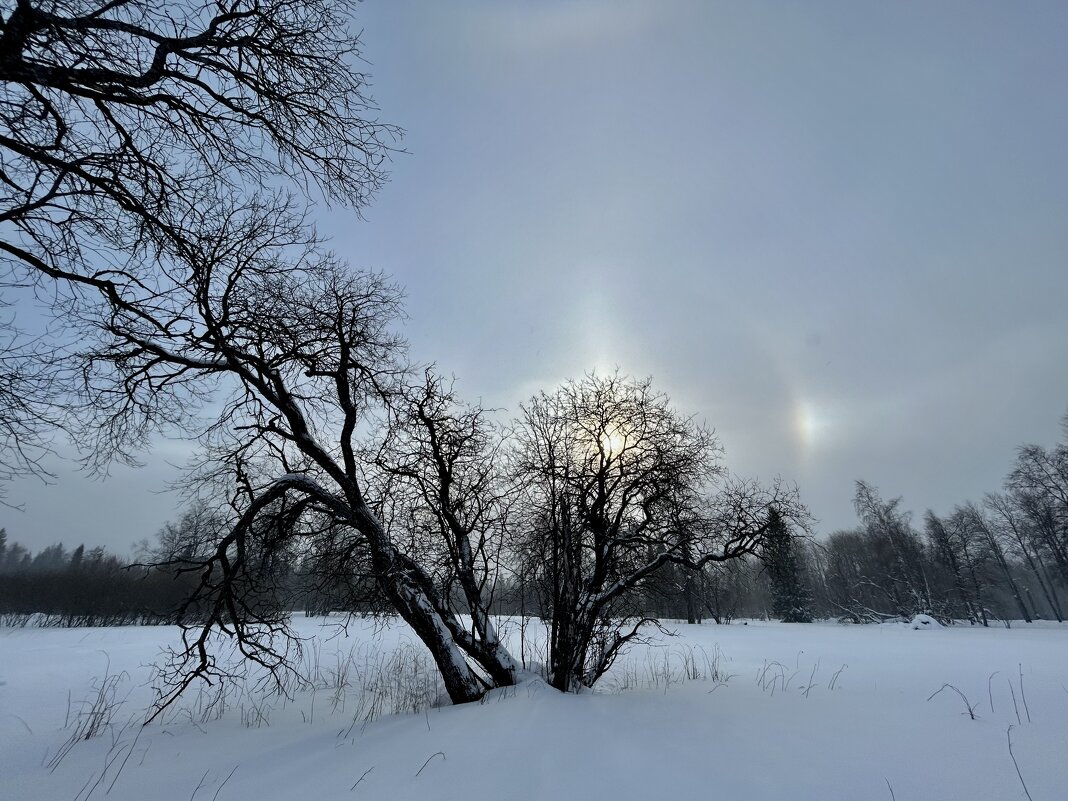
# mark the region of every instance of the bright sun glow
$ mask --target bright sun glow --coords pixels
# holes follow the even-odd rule
[[[601,445],[606,454],[610,456],[620,454],[624,449],[626,445],[626,440],[624,435],[617,431],[605,432],[601,437]]]
[[[795,433],[801,445],[807,448],[817,446],[825,438],[830,426],[828,417],[808,401],[798,401],[794,411],[794,427]]]

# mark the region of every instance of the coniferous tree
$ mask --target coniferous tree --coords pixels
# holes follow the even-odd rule
[[[796,545],[788,527],[776,508],[769,510],[769,522],[762,557],[769,578],[773,613],[784,622],[800,623],[811,622],[810,595],[805,582]]]

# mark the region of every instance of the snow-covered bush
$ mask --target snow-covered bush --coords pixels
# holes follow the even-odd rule
[[[916,630],[940,628],[941,624],[931,616],[924,614],[917,614],[912,619],[909,624],[912,629]]]

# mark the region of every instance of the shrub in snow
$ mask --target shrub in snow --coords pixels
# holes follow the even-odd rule
[[[910,627],[915,630],[939,628],[942,625],[929,615],[923,614],[918,614],[913,617],[910,623]]]

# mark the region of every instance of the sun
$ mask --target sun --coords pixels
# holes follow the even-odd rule
[[[627,438],[617,427],[611,430],[603,432],[600,437],[601,448],[608,457],[617,456],[623,452],[627,445]]]
[[[794,412],[794,427],[796,436],[803,448],[810,448],[818,446],[826,437],[829,432],[830,421],[827,415],[811,403],[803,400],[796,404]]]

